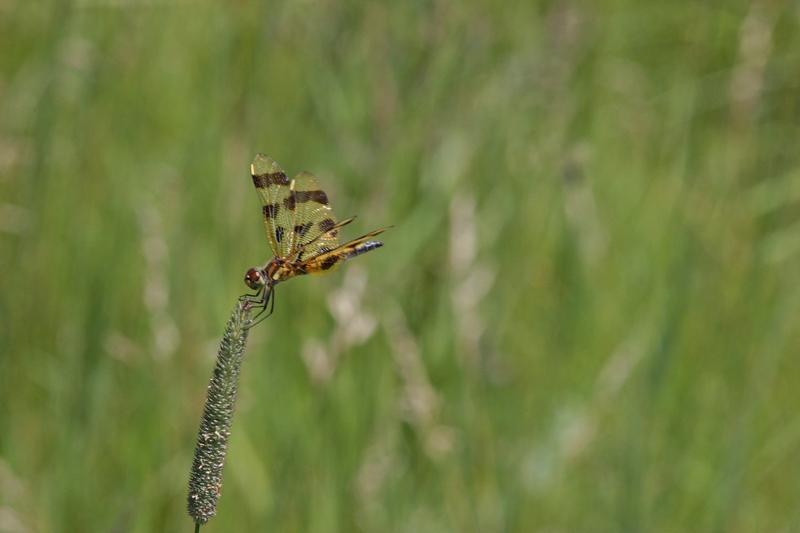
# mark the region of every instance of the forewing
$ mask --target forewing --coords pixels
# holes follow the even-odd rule
[[[291,196],[290,181],[285,173],[274,160],[262,154],[257,154],[251,166],[252,179],[261,200],[266,234],[274,255],[278,257],[288,257],[292,245],[291,230],[294,211],[289,209]]]
[[[291,206],[294,210],[294,217],[292,227],[293,243],[291,256],[300,261],[338,247],[338,225],[329,203],[327,195],[320,187],[316,178],[311,173],[302,172],[294,178],[292,185],[292,197]]]

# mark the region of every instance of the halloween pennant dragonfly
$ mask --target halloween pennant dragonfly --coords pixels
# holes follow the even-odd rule
[[[262,308],[247,327],[251,327],[272,314],[274,307],[274,287],[279,283],[299,275],[327,272],[348,259],[381,247],[384,243],[372,239],[388,228],[372,231],[344,244],[339,244],[338,235],[341,228],[353,221],[355,216],[337,222],[329,205],[327,195],[319,186],[316,178],[310,173],[302,172],[290,180],[278,164],[272,159],[259,153],[251,165],[251,176],[261,201],[266,235],[274,257],[263,266],[250,268],[246,273],[244,280],[247,286],[256,291],[254,295],[245,295],[241,298],[250,308]],[[266,309],[271,302],[270,310],[261,320],[255,321]]]

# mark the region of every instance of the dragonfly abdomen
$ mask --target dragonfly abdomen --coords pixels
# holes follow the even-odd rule
[[[379,241],[368,241],[358,245],[350,252],[345,256],[348,258],[352,258],[367,252],[382,247],[383,243]]]

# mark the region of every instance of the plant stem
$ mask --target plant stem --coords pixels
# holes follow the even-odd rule
[[[248,331],[246,325],[249,321],[250,307],[240,301],[235,307],[226,327],[207,392],[207,398],[202,415],[189,482],[188,511],[196,524],[195,532],[199,531],[199,527],[216,514],[217,501],[221,491],[223,467],[225,460],[238,387],[239,374],[244,355]]]

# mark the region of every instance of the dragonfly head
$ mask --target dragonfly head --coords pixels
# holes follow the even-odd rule
[[[245,276],[244,280],[246,285],[252,289],[257,290],[263,287],[266,283],[263,271],[260,269],[253,267],[248,270]]]

